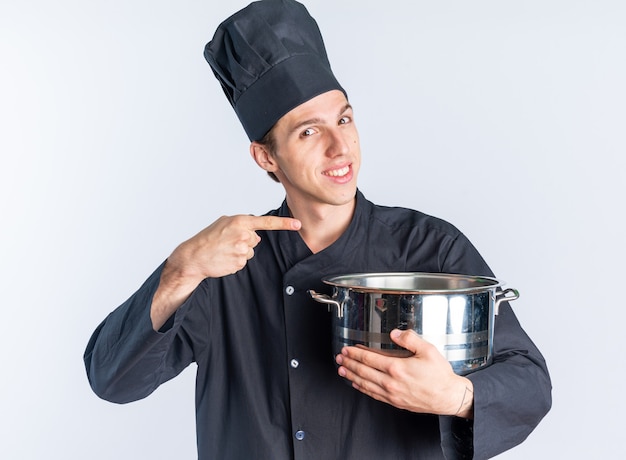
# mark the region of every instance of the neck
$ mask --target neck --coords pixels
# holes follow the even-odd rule
[[[304,241],[313,253],[319,252],[333,244],[345,231],[348,227],[352,219],[356,204],[356,197],[344,204],[336,205],[313,203],[303,203],[293,202],[287,195],[287,203],[293,217],[301,221],[302,227],[299,232]]]

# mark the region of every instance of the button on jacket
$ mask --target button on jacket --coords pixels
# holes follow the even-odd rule
[[[467,238],[449,223],[413,210],[375,206],[358,191],[356,210],[349,228],[333,245],[313,255],[296,231],[259,232],[262,239],[247,266],[236,274],[221,278],[205,279],[159,332],[152,330],[149,313],[152,297],[157,288],[162,267],[158,268],[132,297],[110,314],[95,331],[85,353],[85,363],[91,386],[100,397],[120,404],[143,398],[195,361],[197,368],[196,393],[198,459],[289,459],[326,460],[474,458],[488,458],[523,441],[550,408],[550,381],[543,357],[519,325],[507,302],[502,304],[495,323],[494,364],[469,375],[475,390],[475,420],[411,413],[374,400],[351,388],[337,373],[332,350],[331,315],[325,306],[309,298],[308,289],[331,294],[331,288],[320,281],[324,276],[363,272],[438,272],[490,276],[494,275]],[[271,215],[290,216],[285,203]]]

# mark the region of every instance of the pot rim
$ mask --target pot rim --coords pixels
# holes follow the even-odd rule
[[[497,278],[486,276],[475,276],[458,274],[418,272],[374,272],[372,273],[354,273],[329,276],[322,279],[323,283],[339,288],[350,289],[357,292],[370,293],[401,294],[438,294],[442,295],[467,294],[483,292],[502,287],[505,283]],[[418,282],[432,286],[408,286],[410,282]],[[437,283],[448,283],[453,287],[446,287],[436,286]]]

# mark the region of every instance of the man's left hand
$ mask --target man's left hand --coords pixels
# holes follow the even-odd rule
[[[389,334],[396,344],[410,351],[411,355],[407,357],[389,356],[362,346],[346,346],[336,358],[339,375],[351,381],[354,388],[373,398],[399,408],[415,412],[443,415],[454,415],[466,418],[473,418],[473,383],[468,379],[454,373],[450,364],[435,346],[424,340],[413,330],[402,331],[395,329]]]

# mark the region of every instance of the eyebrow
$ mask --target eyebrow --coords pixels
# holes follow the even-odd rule
[[[303,121],[294,126],[290,129],[290,133],[292,133],[307,125],[322,123],[324,120],[321,118],[318,117],[309,119]],[[352,108],[351,104],[347,103],[341,108],[342,109],[338,112],[338,116],[342,115],[347,111]]]

